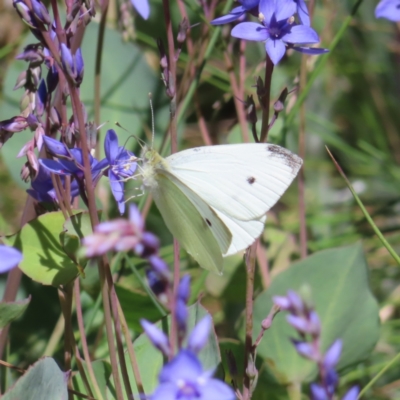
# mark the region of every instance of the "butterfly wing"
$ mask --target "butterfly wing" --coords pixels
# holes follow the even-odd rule
[[[232,235],[215,211],[204,202],[199,196],[168,172],[164,170],[156,169],[155,174],[156,184],[150,188],[152,194],[155,202],[168,228],[173,235],[186,250],[203,268],[216,272],[220,274],[223,266],[223,260],[222,255],[228,251],[232,239]]]
[[[173,175],[216,210],[228,216],[241,221],[258,220],[276,203],[296,176],[302,164],[302,160],[291,152],[277,145],[259,143],[209,146],[190,149],[177,153],[166,158]]]
[[[266,215],[264,215],[259,219],[245,221],[236,219],[232,217],[226,215],[216,210],[215,211],[216,213],[232,234],[232,240],[230,245],[227,251],[223,255],[224,257],[230,255],[235,254],[245,249],[254,243],[255,239],[259,237],[263,231],[266,219]]]

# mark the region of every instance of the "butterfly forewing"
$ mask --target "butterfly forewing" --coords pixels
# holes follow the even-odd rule
[[[268,144],[255,143],[251,144],[225,145],[200,147],[179,152],[167,158],[171,172],[174,176],[200,196],[207,204],[226,215],[242,221],[259,219],[277,202],[297,174],[302,162],[300,158],[282,147]]]

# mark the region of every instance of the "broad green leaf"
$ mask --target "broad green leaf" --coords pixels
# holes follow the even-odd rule
[[[293,265],[274,279],[269,289],[260,294],[256,299],[254,309],[254,335],[257,335],[261,322],[267,315],[272,305],[272,295],[285,295],[288,289],[297,291],[306,285],[311,288],[311,295],[322,324],[322,346],[325,351],[337,338],[343,339],[343,352],[338,366],[339,370],[366,359],[372,350],[378,338],[379,330],[378,305],[370,290],[368,282],[368,268],[363,252],[361,244],[356,244],[351,246],[326,250],[317,253]],[[266,362],[272,374],[282,383],[310,381],[314,378],[316,373],[315,364],[300,357],[289,340],[297,335],[295,331],[286,321],[286,312],[281,312],[276,316],[270,329],[266,332],[257,352]]]
[[[26,224],[19,232],[8,239],[10,244],[21,250],[24,256],[23,261],[19,264],[19,268],[28,276],[35,281],[47,285],[57,286],[68,283],[76,277],[78,273],[77,266],[67,255],[61,245],[59,236],[62,231],[65,220],[62,212],[51,212],[40,216]],[[81,210],[74,210],[78,213]]]
[[[116,284],[115,287],[121,306],[126,318],[129,328],[136,332],[142,331],[142,329],[139,320],[144,317],[150,321],[155,321],[162,317],[159,310],[158,310],[149,296],[135,291],[130,290],[120,285]]]
[[[134,345],[145,392],[148,395],[152,393],[158,384],[158,375],[163,365],[163,358],[161,354],[151,343],[145,334],[141,334],[134,342]],[[207,344],[199,354],[204,370],[211,370],[218,366],[221,360],[217,337],[213,329],[210,333],[209,340]],[[189,307],[188,328],[189,334],[194,327],[208,312],[198,302]],[[170,316],[155,324],[161,329],[170,325]],[[133,375],[130,381],[134,382]],[[135,387],[134,391],[138,391]]]
[[[31,297],[29,296],[28,298],[21,301],[11,302],[7,303],[3,302],[0,303],[0,329],[1,329],[8,324],[22,315],[30,303]]]
[[[60,233],[60,242],[63,248],[66,253],[75,263],[79,263],[81,267],[85,267],[87,260],[81,256],[78,261],[78,251],[81,246],[81,239],[86,236],[90,235],[93,231],[91,225],[90,215],[89,215],[88,211],[83,211],[74,215],[66,220],[63,226],[63,232]],[[101,218],[101,211],[98,211],[99,219]]]
[[[68,396],[67,385],[67,374],[61,371],[53,358],[43,358],[31,366],[28,370],[14,385],[11,389],[2,396],[2,400],[42,400],[46,399],[57,400],[67,400]]]

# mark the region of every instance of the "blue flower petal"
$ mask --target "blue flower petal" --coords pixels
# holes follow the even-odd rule
[[[261,0],[259,6],[259,12],[264,16],[266,25],[270,25],[269,24],[275,13],[276,9],[276,0]]]
[[[223,382],[217,379],[210,379],[202,388],[202,399],[208,399],[229,400],[233,400],[237,398],[232,388]]]
[[[159,385],[158,387],[155,391],[151,396],[151,400],[177,400],[179,395],[179,389],[177,385],[173,383],[169,382]]]
[[[246,10],[250,10],[258,6],[260,2],[260,0],[242,0],[241,2],[244,9]]]
[[[247,40],[260,41],[264,41],[269,38],[269,34],[266,28],[258,23],[250,22],[244,22],[237,25],[232,29],[231,34],[234,38],[235,37]]]
[[[163,367],[162,371],[160,372],[159,379],[161,383],[168,382],[176,382],[180,380],[187,381],[195,381],[202,373],[202,367],[200,362],[196,356],[192,352],[185,350],[181,350],[176,357]]]
[[[229,23],[235,21],[241,17],[246,11],[246,8],[242,6],[239,6],[230,11],[230,13],[224,16],[217,18],[210,22],[213,25],[219,25]]]
[[[12,247],[9,247],[4,245],[0,245],[0,273],[4,273],[7,272],[18,265],[22,260],[23,257],[20,251]]]
[[[310,27],[302,25],[296,25],[291,28],[290,31],[282,36],[282,39],[284,42],[296,44],[310,44],[319,42],[319,38],[317,33]]]
[[[114,164],[115,160],[119,153],[118,144],[118,137],[114,130],[111,129],[107,131],[104,143],[105,154],[110,163],[110,164]]]
[[[54,160],[48,159],[39,159],[39,163],[46,169],[51,172],[60,175],[71,175],[71,172],[67,169],[59,162]]]
[[[133,5],[136,10],[141,16],[143,19],[147,20],[150,14],[150,8],[148,0],[131,0],[132,5]]]
[[[309,26],[311,25],[310,17],[309,16],[309,12],[306,4],[304,0],[296,0],[297,4],[297,13],[301,23],[304,25]]]
[[[398,0],[381,0],[378,4],[375,10],[375,17],[378,18],[385,18],[391,21],[396,22],[400,21],[400,1]]]
[[[276,9],[275,13],[277,21],[287,20],[289,18],[295,14],[297,10],[297,6],[295,2],[292,0],[279,0],[276,4]]]
[[[266,42],[265,47],[268,54],[270,58],[274,65],[278,64],[285,54],[286,48],[285,44],[280,40],[275,40],[271,39]]]

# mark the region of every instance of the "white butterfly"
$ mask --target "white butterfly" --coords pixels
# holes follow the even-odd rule
[[[205,269],[221,273],[223,266],[223,257],[231,255],[247,248],[261,235],[266,219],[266,212],[277,202],[296,176],[302,164],[302,160],[291,152],[277,145],[261,143],[220,145],[193,148],[176,153],[166,158],[161,157],[155,150],[145,148],[142,155],[143,164],[141,170],[143,184],[150,192],[168,228],[181,245]]]

